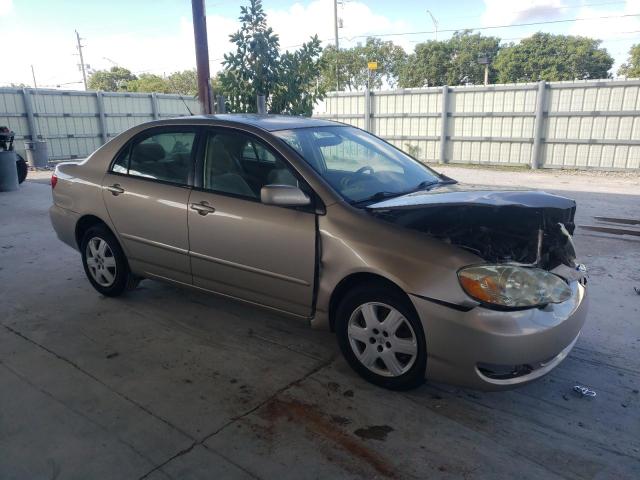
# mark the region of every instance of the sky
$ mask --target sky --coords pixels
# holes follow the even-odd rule
[[[31,64],[34,68],[38,87],[82,89],[82,79],[76,47],[75,29],[81,34],[85,63],[95,70],[120,65],[136,73],[169,74],[174,71],[195,68],[195,58],[190,0],[0,0],[0,42],[2,49],[0,85],[15,83],[33,84]],[[515,42],[538,31],[560,34],[584,35],[599,38],[615,59],[614,71],[626,60],[631,44],[640,43],[640,0],[460,0],[438,1],[414,0],[342,0],[337,7],[342,23],[339,33],[341,47],[348,47],[364,41],[367,35],[383,35],[411,52],[416,43],[437,37],[429,11],[438,23],[438,39],[449,38],[455,29],[482,28],[481,33],[501,37],[504,42]],[[269,24],[279,36],[282,49],[293,49],[316,33],[325,45],[333,43],[333,0],[263,0]],[[223,55],[233,49],[228,36],[239,28],[240,6],[249,1],[206,0],[207,24],[212,75],[220,69]],[[556,22],[536,25],[521,25],[540,22]]]

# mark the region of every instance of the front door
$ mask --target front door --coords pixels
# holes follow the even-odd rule
[[[314,211],[261,204],[260,199],[260,188],[268,183],[297,184],[301,180],[292,171],[285,160],[269,147],[251,134],[222,129],[208,131],[202,158],[197,168],[201,177],[198,188],[194,188],[189,199],[188,216],[192,272],[194,285],[216,292],[303,316],[309,316],[312,311],[316,256],[316,220]]]
[[[189,181],[192,176],[196,134],[196,129],[180,127],[159,127],[148,131],[134,138],[118,157],[103,180],[103,195],[108,212],[122,243],[133,271],[142,275],[154,276],[190,284],[192,280],[188,252],[187,204],[190,192]]]

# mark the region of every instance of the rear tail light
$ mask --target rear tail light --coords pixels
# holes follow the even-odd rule
[[[54,172],[51,177],[51,185],[52,189],[54,189],[57,183],[58,178],[56,174]]]

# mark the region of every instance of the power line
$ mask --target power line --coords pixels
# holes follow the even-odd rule
[[[554,7],[553,6],[554,10],[564,10],[577,9],[587,7],[605,6],[614,5],[626,4],[626,1],[614,1],[612,2],[604,2],[585,4],[566,5],[562,6]],[[472,18],[476,18],[478,15],[469,15],[465,16],[448,16],[442,17],[446,20],[465,19]],[[526,13],[531,11],[531,9],[522,9],[524,10],[505,11],[501,13],[519,14],[520,13]]]
[[[585,17],[569,19],[552,20],[546,21],[521,23],[517,24],[497,25],[493,25],[481,27],[467,27],[443,29],[438,28],[438,33],[443,32],[453,33],[460,31],[469,30],[473,31],[480,30],[485,30],[531,26],[566,23],[573,22],[595,20],[603,20],[634,17],[640,17],[640,12],[633,14],[610,15],[594,17]],[[394,33],[368,34],[359,35],[351,37],[340,37],[341,40],[351,41],[360,38],[380,37],[403,36],[412,35],[431,34],[435,33],[435,30],[427,31],[401,32]],[[280,47],[284,49],[301,47],[304,44],[298,44]],[[211,60],[211,62],[216,62],[224,60],[224,57]],[[333,39],[326,38],[321,41],[328,42]]]
[[[467,27],[451,29],[438,29],[438,32],[447,32],[452,33],[460,31],[469,30],[473,31],[520,27],[544,25],[565,23],[582,21],[615,19],[631,17],[640,17],[640,13],[634,14],[612,15],[593,17],[589,17],[533,22],[499,25],[493,25],[481,27]],[[351,40],[359,38],[377,37],[403,36],[407,35],[430,34],[435,33],[434,29],[429,31],[400,32],[394,33],[368,34],[342,38],[347,40]]]

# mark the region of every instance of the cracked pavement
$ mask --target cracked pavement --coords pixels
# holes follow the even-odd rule
[[[58,241],[48,222],[49,186],[32,180],[13,193],[0,193],[0,479],[109,478],[135,479],[274,478],[636,478],[640,468],[640,299],[632,288],[640,284],[640,241],[578,232],[575,242],[591,270],[591,312],[582,335],[568,359],[543,380],[511,392],[486,393],[429,383],[411,392],[384,391],[360,380],[341,359],[332,333],[310,329],[304,323],[213,296],[148,281],[124,298],[101,298],[86,281],[78,254]],[[600,215],[637,218],[640,200],[637,177],[614,178],[608,191],[600,191],[607,177],[595,177],[600,189],[586,191],[589,181],[580,176],[580,189],[571,190],[572,175],[546,176],[542,172],[534,179],[577,199],[579,219]],[[459,178],[485,176],[497,183],[529,178],[515,173],[457,169],[446,173]],[[579,398],[571,389],[577,383],[590,386],[599,394],[595,399]]]

